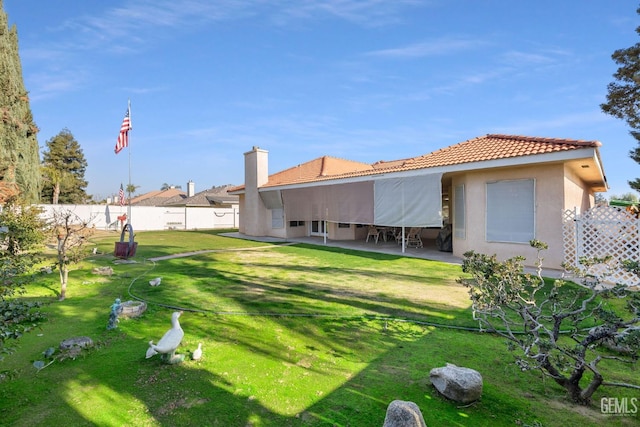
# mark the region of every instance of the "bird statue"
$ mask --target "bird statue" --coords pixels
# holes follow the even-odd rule
[[[158,277],[149,281],[150,286],[159,286],[161,283],[162,278],[160,277]]]
[[[179,322],[179,318],[183,311],[178,311],[172,313],[171,321],[172,327],[163,336],[158,342],[157,344],[153,344],[153,341],[149,341],[149,347],[146,353],[146,358],[149,358],[159,353],[162,354],[162,359],[168,363],[171,364],[179,363],[184,360],[184,355],[176,355],[175,352],[180,344],[184,334]]]
[[[202,357],[202,343],[199,343],[197,349],[192,352],[192,360],[196,361],[201,359]]]

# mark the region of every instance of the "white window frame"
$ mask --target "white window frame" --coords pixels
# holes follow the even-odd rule
[[[458,239],[466,239],[466,207],[465,184],[455,186],[454,191],[454,202],[453,217],[454,237]]]
[[[271,209],[271,228],[274,229],[280,229],[284,228],[284,211],[283,207],[278,209]]]
[[[536,179],[518,179],[486,182],[485,232],[486,242],[523,243],[528,244],[530,240],[535,239],[536,207]]]

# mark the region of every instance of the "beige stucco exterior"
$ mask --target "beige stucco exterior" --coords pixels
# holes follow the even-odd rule
[[[543,254],[545,267],[559,269],[563,260],[563,249],[562,212],[567,209],[585,210],[592,206],[594,198],[576,176],[565,176],[566,169],[562,163],[557,164],[487,170],[473,171],[452,177],[453,192],[457,186],[464,185],[466,200],[466,238],[453,237],[453,254],[462,258],[464,253],[471,250],[481,253],[497,255],[498,259],[505,259],[518,255],[526,257],[525,265],[535,266],[537,252],[526,243],[489,242],[486,238],[486,183],[504,180],[533,179],[535,183],[535,238],[548,244],[549,248]]]
[[[459,257],[470,250],[491,255],[495,254],[500,260],[518,255],[526,257],[525,266],[535,266],[538,253],[526,243],[494,242],[488,240],[486,234],[487,184],[502,181],[528,180],[534,182],[534,238],[548,244],[549,248],[543,254],[545,267],[560,269],[564,255],[562,216],[565,210],[576,210],[581,213],[594,205],[594,177],[602,176],[605,184],[596,149],[588,148],[582,156],[568,158],[565,154],[522,157],[513,162],[480,162],[470,165],[454,166],[449,169],[440,168],[443,199],[443,211],[448,213],[447,221],[453,222],[456,215],[454,199],[456,186],[464,186],[464,204],[465,232],[463,238],[453,234],[453,254]],[[268,183],[268,152],[256,147],[245,154],[245,189],[240,193],[240,232],[252,236],[266,236],[282,238],[302,237],[321,234],[312,230],[312,220],[292,221],[284,216],[285,209],[267,209],[260,195],[260,187]],[[324,237],[331,240],[357,240],[367,238],[366,224],[342,224],[327,221]],[[423,228],[422,235],[424,239],[436,239],[439,228]],[[350,181],[343,179],[327,185],[339,185]],[[412,173],[434,173],[429,168]],[[581,175],[588,164],[591,171]],[[591,179],[592,183],[586,182],[580,176]],[[273,192],[273,187],[262,189]],[[379,179],[374,175],[367,180]],[[304,184],[295,188],[306,188]]]

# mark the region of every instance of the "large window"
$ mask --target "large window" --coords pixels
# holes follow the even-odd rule
[[[515,180],[491,182],[486,184],[486,213],[486,241],[507,242],[526,243],[535,238],[535,181],[530,178],[525,180]]]
[[[454,236],[459,239],[466,239],[465,202],[465,189],[464,185],[457,185],[454,190],[454,211],[453,220]]]
[[[277,209],[273,209],[271,210],[272,218],[272,226],[271,224],[272,229],[277,229],[284,228],[284,210],[281,208]]]

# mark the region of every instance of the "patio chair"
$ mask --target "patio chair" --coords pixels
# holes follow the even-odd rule
[[[399,245],[402,243],[403,235],[403,231],[402,227],[399,227],[395,229],[395,233],[394,237],[397,244]]]
[[[379,238],[380,234],[380,230],[378,230],[375,226],[371,225],[368,228],[368,233],[366,238],[366,242],[368,242],[370,237],[374,239],[374,240],[377,245]]]
[[[418,227],[412,227],[408,233],[405,237],[406,247],[409,248],[423,248],[423,243],[420,236],[422,230]]]

